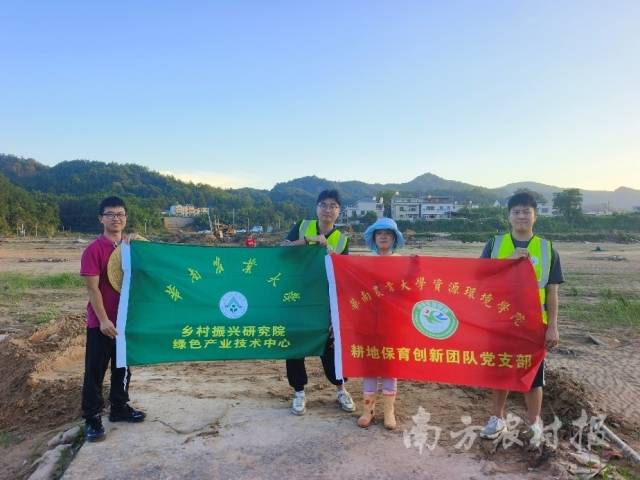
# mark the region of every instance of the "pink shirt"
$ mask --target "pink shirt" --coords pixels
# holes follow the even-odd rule
[[[81,260],[80,274],[83,276],[99,276],[99,288],[107,315],[114,325],[116,324],[117,313],[120,296],[118,292],[113,289],[108,279],[107,272],[107,267],[110,255],[116,248],[113,242],[103,235],[101,235],[84,250]],[[99,320],[90,302],[87,305],[87,328],[99,328]]]

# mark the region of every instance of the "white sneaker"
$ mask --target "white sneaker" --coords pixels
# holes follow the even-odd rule
[[[543,427],[541,422],[536,422],[528,427],[528,431],[530,436],[529,443],[530,448],[534,449],[538,449],[542,444],[544,439],[543,434]]]
[[[504,420],[495,416],[491,416],[487,424],[483,428],[480,432],[480,437],[487,439],[494,439],[501,435],[507,428]]]
[[[291,408],[291,412],[295,415],[304,415],[306,412],[306,403],[305,392],[304,391],[300,392],[295,392],[292,402]]]
[[[343,388],[337,391],[337,400],[341,409],[347,412],[355,412],[356,408],[352,398],[346,390]]]

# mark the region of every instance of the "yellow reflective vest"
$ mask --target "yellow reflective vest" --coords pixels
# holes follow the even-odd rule
[[[343,253],[347,245],[348,237],[340,232],[338,229],[334,229],[332,233],[327,238],[328,250],[333,251],[339,254]],[[303,220],[300,225],[299,230],[299,238],[301,239],[307,236],[314,236],[318,235],[317,220]],[[309,242],[309,244],[314,244],[317,242]]]
[[[551,269],[552,249],[551,242],[534,235],[529,242],[527,247],[538,283],[539,294],[542,311],[542,318],[545,325],[547,324],[546,299],[546,286],[548,282]],[[516,250],[511,234],[507,233],[502,235],[495,236],[491,254],[491,258],[504,259],[512,255]]]

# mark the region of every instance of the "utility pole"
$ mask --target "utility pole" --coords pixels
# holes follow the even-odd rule
[[[213,233],[213,227],[210,214],[210,210],[208,207],[207,212],[207,214],[209,223],[210,231],[211,232]]]

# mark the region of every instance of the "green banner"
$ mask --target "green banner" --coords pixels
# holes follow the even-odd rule
[[[122,244],[122,264],[124,275],[117,321],[117,366],[189,361],[299,358],[321,354],[328,336],[329,321],[328,289],[324,264],[325,249],[313,246],[305,247],[227,248],[133,241],[130,245]]]

